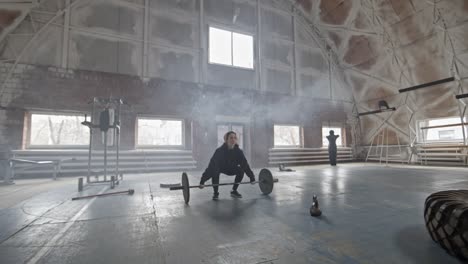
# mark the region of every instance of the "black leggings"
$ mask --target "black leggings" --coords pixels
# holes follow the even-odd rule
[[[200,184],[204,183],[211,178],[212,180],[212,184],[219,184],[219,179],[220,173],[227,174],[225,175],[231,176],[235,175],[236,176],[234,182],[241,182],[244,176],[244,171],[239,167],[225,168],[217,169],[219,168],[208,167],[202,175],[201,181]],[[234,184],[233,186],[233,190],[237,190],[239,184]],[[217,193],[218,191],[218,186],[213,186],[214,192]]]
[[[336,166],[337,158],[337,151],[336,149],[333,149],[329,150],[329,156],[330,164],[334,166],[335,164]]]

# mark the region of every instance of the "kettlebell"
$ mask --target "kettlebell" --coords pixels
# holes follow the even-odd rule
[[[319,207],[319,203],[318,202],[317,197],[315,194],[313,197],[313,203],[311,207],[310,208],[310,212],[311,216],[317,217],[321,215],[322,213]]]

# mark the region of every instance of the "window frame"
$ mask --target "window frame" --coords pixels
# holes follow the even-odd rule
[[[135,149],[163,149],[176,150],[185,149],[186,147],[186,121],[184,118],[173,116],[169,116],[141,115],[137,115],[135,125]],[[174,121],[181,121],[182,123],[182,136],[181,141],[182,141],[181,145],[139,145],[138,143],[139,119],[165,120]]]
[[[208,31],[207,38],[207,61],[209,65],[222,66],[238,69],[246,70],[251,71],[256,71],[256,45],[258,45],[256,42],[257,39],[256,34],[245,30],[234,29],[227,26],[222,25],[214,23],[209,23],[207,33]],[[220,30],[227,31],[231,33],[231,64],[225,64],[213,62],[210,61],[210,53],[211,49],[210,44],[210,28],[212,28]],[[252,68],[234,65],[234,48],[233,33],[251,36],[252,38]]]
[[[25,138],[24,143],[24,148],[27,149],[89,149],[89,136],[88,139],[88,143],[81,145],[35,145],[31,144],[32,119],[32,115],[36,114],[37,115],[63,115],[82,116],[84,122],[84,116],[86,115],[90,118],[90,112],[82,111],[71,111],[63,110],[59,111],[47,110],[31,110],[26,112],[26,116],[25,129],[22,131],[27,130],[22,134]],[[90,128],[85,128],[88,130]]]
[[[340,130],[340,137],[336,140],[340,140],[341,141],[341,145],[338,145],[337,143],[337,147],[340,148],[346,147],[346,140],[345,135],[346,133],[344,124],[340,123],[330,123],[329,125],[328,121],[326,124],[322,124],[321,128],[322,132],[324,127],[335,128],[339,128]],[[323,133],[322,134],[322,148],[328,148],[328,145],[323,145],[323,138],[327,136],[328,135],[323,135]]]
[[[232,127],[235,126],[242,126],[243,131],[242,132],[242,146],[241,146],[238,144],[240,148],[243,150],[245,149],[245,136],[246,130],[247,128],[245,123],[233,122],[224,121],[222,122],[216,122],[216,128],[217,130],[220,125],[224,125],[230,127],[228,130],[228,131],[232,130],[233,132]],[[239,143],[239,137],[238,139],[238,143]],[[223,144],[219,145],[218,146],[218,147],[222,145]]]
[[[277,123],[273,123],[273,148],[278,149],[285,149],[292,148],[297,149],[304,148],[304,137],[303,126],[302,126],[298,124]],[[275,142],[275,134],[274,132],[275,126],[282,126],[299,127],[299,145],[276,145]]]
[[[462,122],[460,116],[449,116],[447,117],[427,118],[419,120],[416,120],[418,133],[417,134],[417,143],[422,144],[445,144],[462,143],[464,142],[463,138],[450,140],[449,139],[441,140],[427,140],[421,127],[426,127],[429,125],[423,126],[421,126],[421,123],[425,122],[429,122],[433,120],[437,120],[448,119],[457,118],[459,121],[456,122],[460,124],[459,126],[452,126],[455,127],[460,127],[465,130],[465,134],[468,138],[468,125],[461,126]],[[463,116],[463,123],[467,123],[467,118]],[[449,123],[452,124],[456,124],[454,123]],[[426,129],[429,130],[431,129]]]

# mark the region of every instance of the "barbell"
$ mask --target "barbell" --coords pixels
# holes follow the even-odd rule
[[[227,185],[244,184],[259,184],[260,191],[265,195],[271,194],[275,182],[279,182],[277,178],[273,178],[272,174],[270,170],[263,168],[259,174],[258,181],[250,182],[226,183],[203,185],[205,187],[223,186]],[[190,185],[189,182],[187,172],[182,172],[181,186],[170,187],[169,190],[182,190],[185,203],[188,204],[190,199],[190,189],[195,188],[200,188],[200,185]]]

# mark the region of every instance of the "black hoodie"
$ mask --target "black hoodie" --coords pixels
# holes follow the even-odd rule
[[[245,173],[246,173],[249,178],[254,179],[254,174],[251,169],[247,161],[243,152],[236,143],[233,149],[229,149],[225,142],[223,145],[216,149],[216,150],[210,161],[209,167],[214,165],[221,170],[227,170],[234,167],[240,166]]]

